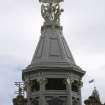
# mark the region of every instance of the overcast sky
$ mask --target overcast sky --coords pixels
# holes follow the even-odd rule
[[[41,18],[40,9],[40,5],[38,0],[0,0],[0,105],[12,105],[12,98],[15,97],[15,89],[14,82],[17,81],[21,81],[21,70],[25,68],[30,63],[40,35],[40,28],[43,23],[43,19]],[[63,32],[66,39],[76,62],[81,68],[87,72],[83,79],[84,85],[82,89],[82,94],[83,100],[87,98],[90,95],[93,88],[93,84],[88,84],[88,81],[95,78],[97,90],[99,90],[102,102],[105,102],[105,0],[64,0],[66,1],[62,4],[65,11],[62,15],[61,20],[61,24],[62,24],[64,28]]]

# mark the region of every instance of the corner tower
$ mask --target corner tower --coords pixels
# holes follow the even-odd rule
[[[24,69],[22,75],[23,81],[25,82],[27,97],[27,105],[78,105],[76,104],[81,105],[81,88],[82,82],[81,80],[83,76],[86,73],[78,66],[77,66],[74,60],[70,50],[64,38],[63,33],[63,28],[60,24],[60,16],[63,11],[64,10],[60,8],[60,3],[64,1],[62,0],[39,0],[41,4],[41,13],[44,20],[44,23],[42,27],[41,28],[41,36],[33,57],[31,64]]]

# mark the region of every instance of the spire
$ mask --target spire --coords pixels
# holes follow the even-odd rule
[[[32,60],[31,64],[28,66],[26,70],[36,70],[36,68],[51,68],[55,67],[60,68],[65,68],[69,69],[74,67],[75,70],[81,72],[82,72],[82,76],[85,72],[81,70],[81,68],[77,66],[72,55],[70,50],[67,44],[63,35],[63,28],[60,24],[60,17],[63,10],[64,9],[60,8],[60,3],[64,1],[62,0],[39,0],[41,4],[41,13],[44,20],[44,23],[42,27],[41,28],[41,36],[38,44],[33,57]]]
[[[95,99],[99,102],[100,102],[100,98],[99,93],[96,89],[96,88],[95,86],[91,96],[95,97]]]
[[[66,42],[63,36],[62,31],[62,27],[60,25],[60,16],[63,11],[64,10],[60,8],[60,3],[64,0],[39,0],[41,4],[41,13],[44,20],[44,23],[42,27],[41,28],[41,36],[37,47],[31,63],[31,65],[36,66],[44,66],[46,67],[51,66],[49,67],[55,66],[53,67],[58,66],[58,67],[65,66],[69,66],[70,64],[75,65],[75,62],[70,51]]]
[[[62,27],[58,26],[60,27],[54,27],[56,28],[44,26],[42,28],[41,34],[42,33],[37,47],[31,63],[31,65],[35,65],[40,66],[42,65],[47,66],[61,66],[59,67],[67,65],[69,66],[70,65],[75,65],[75,62],[67,44],[63,36],[62,31]]]
[[[60,16],[63,11],[64,10],[60,8],[60,3],[64,0],[40,0],[41,6],[41,13],[44,20],[44,23],[42,27],[41,28],[41,36],[37,47],[31,63],[31,66],[38,66],[51,67],[55,66],[54,67],[58,66],[56,67],[66,67],[64,66],[69,67],[71,65],[75,65],[75,62],[67,44],[63,36],[62,29],[62,27],[60,25]]]
[[[96,88],[95,86],[94,89],[92,92],[91,96],[89,96],[87,100],[84,101],[85,105],[105,105],[101,103],[99,93]]]

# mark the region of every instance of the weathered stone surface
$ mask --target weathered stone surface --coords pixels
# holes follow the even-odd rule
[[[45,21],[42,27],[41,28],[41,34],[40,39],[37,46],[30,65],[25,69],[24,68],[22,76],[26,86],[27,100],[28,98],[27,103],[29,105],[81,105],[81,87],[82,82],[81,80],[85,72],[78,66],[76,64],[69,48],[67,44],[63,35],[63,29],[61,25],[60,27],[60,22],[59,15],[54,21],[54,19],[57,15],[52,16],[54,15],[52,14],[56,12],[54,11],[48,12],[49,13],[47,15],[46,9],[46,7],[43,7],[42,10],[44,9],[43,14],[42,14],[45,20]],[[54,5],[54,10],[56,6],[55,3],[53,6],[51,3],[51,9],[52,9]],[[46,2],[49,0],[42,0],[40,1]],[[58,5],[56,9],[60,10],[59,6]],[[47,9],[50,10],[50,7],[47,7]],[[60,0],[54,0],[57,1],[62,1]],[[50,4],[46,5],[49,6],[49,5]],[[51,16],[51,17],[47,17],[49,16]],[[49,18],[48,20],[46,19]]]
[[[54,29],[51,27],[47,28],[46,30],[46,28],[42,31],[40,39],[34,55],[32,60],[31,65],[41,65],[39,66],[43,65],[46,66],[53,65],[51,66],[55,65],[59,65],[57,66],[63,65],[67,65],[71,64],[75,65],[75,62],[71,53],[65,40],[62,33],[62,30],[58,28],[54,28]]]

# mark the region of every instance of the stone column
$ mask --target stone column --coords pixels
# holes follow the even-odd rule
[[[39,95],[40,93],[39,100],[39,105],[46,105],[45,96],[44,97],[45,89],[46,79],[44,78],[40,78],[41,79],[38,79],[39,84],[40,82],[40,88]]]
[[[29,80],[25,81],[26,90],[27,92],[26,91],[27,99],[27,105],[31,105],[31,99],[30,101],[31,95],[31,90],[30,92],[31,89],[30,84],[30,80]]]
[[[81,92],[81,88],[83,84],[82,81],[79,81],[79,89],[80,101],[79,99],[80,104],[78,105],[82,105],[82,99]]]
[[[67,92],[68,93],[67,100],[67,105],[72,105],[72,94],[71,83],[71,79],[68,77],[66,80]]]

